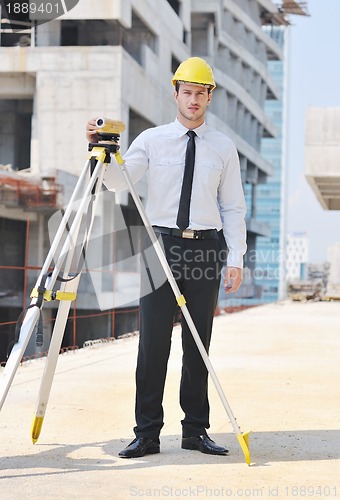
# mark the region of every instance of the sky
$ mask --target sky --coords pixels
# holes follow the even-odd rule
[[[288,172],[287,197],[287,232],[306,232],[309,238],[309,261],[315,263],[327,260],[327,247],[335,242],[340,242],[340,211],[327,211],[322,208],[308,183],[304,177],[304,150],[305,112],[308,107],[340,107],[340,66],[339,61],[340,39],[340,0],[309,0],[307,5],[311,17],[291,16],[290,39],[289,85],[287,152]]]

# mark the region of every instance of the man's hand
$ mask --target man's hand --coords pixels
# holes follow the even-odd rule
[[[228,266],[226,269],[226,274],[224,282],[224,289],[227,294],[238,290],[242,282],[243,275],[243,271],[241,268],[233,267]]]
[[[98,142],[99,138],[96,132],[97,128],[96,124],[97,118],[92,118],[94,119],[89,120],[86,126],[86,137],[88,141],[88,142],[93,143]]]

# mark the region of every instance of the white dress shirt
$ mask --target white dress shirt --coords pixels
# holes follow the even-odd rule
[[[222,229],[229,249],[227,265],[243,268],[243,256],[246,250],[246,234],[245,219],[246,207],[241,180],[239,160],[236,148],[232,140],[225,135],[203,123],[200,127],[194,129],[197,135],[194,174],[191,199],[189,228],[197,230]],[[145,130],[133,141],[123,158],[132,181],[137,182],[148,172],[148,193],[146,211],[150,224],[175,228],[184,171],[185,155],[188,138],[186,134],[188,130],[177,119],[172,123]],[[126,189],[126,182],[120,169],[114,160],[105,172],[104,183],[109,190],[116,191]]]

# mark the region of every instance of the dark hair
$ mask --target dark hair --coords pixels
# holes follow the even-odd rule
[[[176,81],[175,88],[176,92],[179,93],[179,88],[180,84],[179,81]],[[211,91],[211,87],[208,87],[208,95],[209,95]],[[188,83],[190,83],[189,81]]]

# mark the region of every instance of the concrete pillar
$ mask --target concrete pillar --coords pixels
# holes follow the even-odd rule
[[[55,20],[53,21],[47,22],[36,27],[35,41],[37,46],[60,46],[61,40],[61,20]]]
[[[212,21],[208,23],[207,30],[207,54],[209,58],[213,58],[214,56],[215,38],[214,34],[215,28],[215,23]]]

